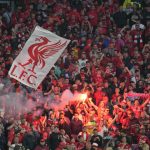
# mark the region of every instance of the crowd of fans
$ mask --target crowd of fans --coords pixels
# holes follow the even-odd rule
[[[10,93],[14,93],[23,95],[27,101],[33,101],[40,105],[36,106],[28,112],[16,114],[12,113],[13,108],[8,109],[5,103],[0,102],[0,150],[91,150],[149,150],[150,146],[150,100],[150,41],[150,0],[19,0],[14,12],[9,6],[0,10],[0,66],[1,96]],[[72,41],[71,42],[37,90],[32,89],[23,85],[17,81],[9,77],[8,72],[14,59],[20,52],[37,24],[40,26]],[[61,100],[61,95],[66,89],[74,94],[81,93],[86,93],[87,97],[84,102],[77,99],[68,103],[65,107],[61,109],[57,107]],[[33,113],[40,108],[42,114],[37,116]],[[51,103],[55,103],[55,107],[52,107]]]

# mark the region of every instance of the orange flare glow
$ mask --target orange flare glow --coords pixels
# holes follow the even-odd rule
[[[83,93],[85,94],[81,94],[80,96],[80,100],[84,102],[87,98],[87,94]]]

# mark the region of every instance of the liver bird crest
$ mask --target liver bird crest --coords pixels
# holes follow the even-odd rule
[[[30,69],[29,70],[34,73],[35,73],[34,70],[36,66],[40,67],[42,69],[45,65],[45,59],[46,59],[55,54],[64,47],[67,43],[67,41],[66,41],[62,43],[60,39],[58,42],[54,43],[53,43],[46,38],[46,37],[41,36],[35,39],[36,43],[31,45],[28,49],[28,53],[30,57],[27,62],[23,64],[21,63],[19,63],[21,66],[25,68],[26,65],[33,64],[32,68]]]

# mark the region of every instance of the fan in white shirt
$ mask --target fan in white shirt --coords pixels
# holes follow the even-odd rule
[[[87,63],[88,59],[86,59],[86,54],[84,53],[82,53],[81,57],[78,61],[79,69],[80,69],[86,66],[86,61]]]

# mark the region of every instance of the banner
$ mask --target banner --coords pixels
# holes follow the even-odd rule
[[[145,98],[150,97],[150,94],[146,93],[148,94],[144,93],[127,93],[127,96],[130,97],[147,97]]]
[[[16,58],[13,63],[9,71],[9,73],[10,77],[15,79],[24,84],[32,88],[37,89],[37,88],[49,72],[50,70],[63,52],[67,46],[69,44],[70,40],[60,37],[53,33],[38,26],[37,26],[32,34],[25,44],[25,45],[20,53]]]

